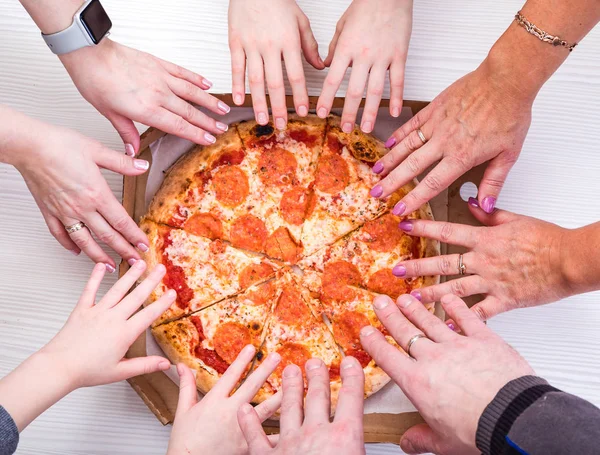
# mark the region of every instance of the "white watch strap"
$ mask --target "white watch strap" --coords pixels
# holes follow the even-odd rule
[[[83,10],[91,3],[91,0],[87,0],[78,10],[74,15],[72,24],[66,29],[56,33],[46,35],[42,33],[42,36],[44,40],[53,53],[59,55],[68,53],[87,46],[93,46],[94,43],[88,32],[81,22],[80,15]]]

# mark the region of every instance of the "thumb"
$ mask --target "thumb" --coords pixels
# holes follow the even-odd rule
[[[133,121],[119,114],[112,114],[108,119],[121,137],[125,146],[125,151],[128,156],[134,156],[139,152],[140,142],[140,135]]]
[[[94,151],[94,160],[97,165],[101,167],[118,173],[124,175],[139,175],[145,172],[149,169],[149,162],[145,160],[136,159],[121,153],[106,148],[102,148]]]
[[[400,442],[400,446],[405,453],[410,454],[419,454],[432,452],[436,454],[443,454],[445,451],[443,441],[440,436],[431,429],[428,424],[422,423],[409,428],[404,434]]]
[[[307,62],[315,68],[320,70],[325,68],[325,65],[319,54],[318,44],[311,29],[309,19],[303,14],[298,19],[301,44],[302,51]]]
[[[481,224],[488,226],[495,226],[507,223],[515,220],[521,216],[507,211],[496,209],[490,214],[486,213],[479,205],[478,201],[474,198],[469,198],[468,204],[470,212]]]
[[[479,186],[478,198],[481,208],[487,213],[493,212],[499,195],[502,189],[508,174],[515,162],[516,161],[506,159],[505,154],[501,154],[490,161],[485,171],[481,182]]]
[[[123,380],[140,375],[148,374],[160,371],[164,371],[170,367],[170,362],[163,357],[159,356],[150,356],[148,357],[140,357],[124,359],[117,364],[117,377],[114,382]]]
[[[325,66],[328,67],[330,66],[333,60],[333,59],[341,31],[343,26],[341,23],[336,26],[336,30],[331,42],[330,43],[327,56],[324,63]]]
[[[176,416],[186,412],[194,406],[198,401],[196,382],[193,374],[189,367],[182,363],[177,364],[177,370],[180,381],[180,386],[178,403],[176,412]]]

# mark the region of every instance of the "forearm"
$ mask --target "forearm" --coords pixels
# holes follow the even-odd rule
[[[35,145],[42,134],[43,136],[43,130],[46,125],[42,122],[31,118],[19,112],[0,104],[0,162],[6,163],[18,167],[36,147]]]
[[[37,25],[43,34],[52,34],[64,30],[72,23],[74,14],[83,4],[85,0],[20,0],[20,2]]]
[[[43,349],[27,359],[13,371],[0,380],[0,403],[11,416],[20,432],[28,426],[33,420],[74,389],[67,374],[61,370],[53,358],[45,353]]]
[[[598,290],[600,289],[600,222],[599,222],[577,229],[566,231],[560,247],[561,251],[560,256],[560,262],[562,269],[562,273],[564,277],[571,295]]]

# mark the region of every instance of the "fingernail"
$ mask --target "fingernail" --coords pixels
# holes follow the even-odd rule
[[[394,146],[396,143],[396,138],[393,136],[392,135],[384,144],[386,148],[390,148]]]
[[[172,289],[169,289],[166,293],[167,298],[170,299],[174,299],[177,295],[176,291]]]
[[[380,174],[384,169],[384,167],[382,163],[378,162],[373,166],[372,171],[376,174]]]
[[[447,325],[450,330],[455,331],[456,329],[455,325],[452,323],[448,323]]]
[[[242,104],[242,99],[243,99],[242,95],[238,94],[234,95],[234,102],[237,106],[238,105]]]
[[[376,185],[375,188],[374,186],[370,192],[370,196],[378,198],[379,196],[380,198],[383,193],[383,189],[380,185]]]
[[[405,266],[403,265],[396,265],[392,270],[393,275],[397,277],[404,277],[406,274],[407,270]]]
[[[142,243],[138,243],[137,246],[138,249],[143,252],[147,252],[149,249],[149,248],[146,244]]]
[[[490,214],[494,211],[495,206],[496,202],[496,198],[489,196],[483,199],[481,208],[487,213]]]
[[[328,112],[326,108],[322,107],[318,109],[317,114],[320,118],[324,118],[327,117]]]
[[[253,345],[249,344],[250,345],[246,345],[243,350],[242,350],[244,354],[248,354],[253,353],[257,350],[256,349]]]
[[[412,290],[410,294],[411,295],[415,298],[420,301],[422,301],[422,296],[421,292],[417,290]]]
[[[269,354],[268,359],[273,363],[279,363],[281,360],[281,355],[278,353],[276,352]]]
[[[229,113],[231,109],[227,104],[222,101],[218,101],[217,105],[219,110],[224,113]]]
[[[268,122],[268,118],[266,114],[263,112],[257,114],[257,122],[260,124],[265,124]]]
[[[346,357],[342,360],[341,365],[342,369],[344,369],[345,370],[353,367],[356,366],[356,360],[352,357]]]
[[[149,162],[145,160],[135,159],[133,163],[135,168],[141,170],[147,170],[149,167]]]
[[[406,204],[402,202],[398,202],[392,211],[393,214],[397,216],[403,215],[406,210]]]
[[[133,157],[135,156],[135,152],[134,148],[132,144],[127,143],[126,145],[125,143],[125,154],[128,156]]]
[[[473,197],[469,197],[468,202],[469,205],[475,208],[480,208],[479,203],[477,199]]]
[[[323,362],[319,359],[318,358],[315,358],[308,360],[305,366],[305,370],[307,371],[311,371],[320,368]]]
[[[216,139],[212,134],[208,133],[204,133],[204,138],[207,142],[211,143],[211,144],[216,142]]]
[[[128,261],[128,262],[136,268],[138,269],[142,269],[145,267],[145,263],[143,260],[139,260],[132,258]],[[129,261],[133,261],[133,263],[132,263]]]
[[[131,258],[126,262],[131,266],[133,266],[136,262],[137,260],[135,258]]]
[[[202,79],[202,84],[207,87],[210,88],[212,87],[213,83],[205,78]]]
[[[240,412],[245,415],[250,414],[248,413],[252,412],[253,407],[252,405],[248,403],[245,403],[240,406]]]
[[[397,304],[403,308],[410,306],[413,302],[414,297],[411,296],[407,294],[405,294],[400,296],[397,300]]]
[[[299,372],[300,372],[298,366],[291,364],[293,365],[289,365],[284,369],[282,377],[286,377],[289,378],[298,376]]]
[[[397,107],[393,107],[391,111],[391,116],[395,118],[399,117],[400,113],[400,109]]]
[[[68,250],[69,252],[75,256],[80,256],[78,255],[82,252],[81,251],[73,250]]]
[[[308,110],[307,106],[303,105],[299,105],[297,111],[298,115],[299,115],[302,117],[306,116],[308,114]]]
[[[286,127],[286,122],[284,118],[276,118],[275,123],[276,128],[280,130],[284,130]]]
[[[411,442],[407,439],[405,438],[400,441],[400,446],[403,451],[407,453],[415,453],[416,451],[414,448],[414,447]]]
[[[376,296],[373,300],[373,305],[375,308],[380,310],[386,308],[389,304],[389,297],[382,295],[378,295],[380,296]]]
[[[110,264],[106,263],[105,266],[106,266],[106,270],[110,273],[112,274],[113,273],[116,271],[115,267],[114,267]]]
[[[361,336],[367,337],[371,335],[375,332],[375,328],[369,325],[363,327],[360,332]]]
[[[177,370],[178,375],[181,376],[183,375],[183,365],[181,364],[177,364],[176,368]]]
[[[366,133],[371,133],[373,128],[373,123],[371,122],[365,122],[361,127],[362,131]]]
[[[228,130],[228,125],[221,122],[216,122],[216,126],[219,130],[224,131],[224,132]]]
[[[413,227],[413,225],[412,221],[406,220],[399,222],[399,228],[404,231],[407,232],[408,232],[412,231]]]
[[[169,368],[170,366],[170,362],[166,361],[163,361],[159,362],[158,366],[160,370],[165,370]]]
[[[342,130],[343,132],[348,134],[352,132],[352,124],[349,122],[347,122],[342,125]]]

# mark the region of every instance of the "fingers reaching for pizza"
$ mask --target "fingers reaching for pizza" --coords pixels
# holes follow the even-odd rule
[[[247,373],[256,351],[252,345],[248,345],[241,351],[236,359],[210,391],[198,402],[195,377],[189,367],[182,363],[177,366],[180,379],[180,392],[177,410],[169,445],[168,454],[199,454],[214,453],[243,454],[247,453],[247,447],[236,418],[238,409],[251,401],[280,362],[281,357],[275,353],[270,355],[239,385],[241,380]],[[281,393],[277,393],[254,408],[260,423],[271,416],[279,409],[281,402]]]
[[[359,107],[366,88],[366,100],[361,122],[361,129],[368,133],[373,131],[388,72],[390,83],[390,114],[394,117],[399,117],[402,108],[405,66],[412,27],[412,0],[388,0],[375,2],[363,0],[354,0],[337,24],[325,63],[330,68],[317,104],[317,114],[324,119],[330,112],[334,99],[348,68],[352,67],[351,74],[347,90],[341,122],[343,131],[349,133],[353,129]]]
[[[374,306],[378,317],[389,333],[403,349],[409,350],[411,358],[388,342],[381,332],[370,326],[363,327],[360,338],[363,347],[406,394],[427,423],[408,429],[401,441],[401,448],[408,453],[458,453],[462,454],[481,453],[475,446],[475,436],[479,418],[499,390],[511,380],[534,373],[525,360],[511,347],[495,334],[455,295],[446,295],[440,300],[446,312],[455,322],[465,336],[457,334],[430,312],[416,299],[409,295],[401,295],[396,302],[382,294],[375,299]],[[415,341],[414,335],[425,335]]]
[[[261,425],[261,415],[251,405],[245,404],[240,407],[238,414],[238,420],[251,455],[258,454],[293,454],[320,453],[325,455],[350,454],[365,454],[363,434],[364,374],[358,361],[352,357],[347,357],[342,360],[340,371],[343,384],[339,396],[336,415],[330,423],[330,386],[328,369],[320,359],[314,358],[307,361],[305,367],[308,384],[308,393],[303,407],[304,391],[304,382],[301,369],[295,365],[288,365],[283,372],[283,395],[281,407],[280,435],[276,443],[267,437]]]
[[[324,69],[324,64],[319,55],[317,43],[313,35],[308,19],[298,6],[295,0],[273,0],[267,4],[258,0],[231,0],[229,7],[229,44],[231,53],[233,82],[232,91],[235,104],[241,105],[245,97],[245,76],[247,71],[256,120],[260,125],[268,124],[269,116],[265,90],[267,90],[270,98],[274,124],[279,129],[285,129],[287,122],[287,111],[282,64],[284,62],[291,87],[296,111],[301,116],[306,116],[308,112],[308,97],[302,60],[302,55],[315,69]]]
[[[484,300],[473,306],[472,310],[484,321],[500,313],[517,308],[539,305],[555,301],[571,295],[589,290],[583,283],[577,284],[575,279],[577,266],[570,267],[571,263],[569,256],[575,257],[577,253],[565,254],[567,248],[583,244],[582,233],[565,229],[550,223],[500,210],[488,215],[478,205],[477,200],[470,198],[469,207],[473,215],[486,226],[478,227],[426,220],[405,220],[400,223],[400,228],[409,235],[434,239],[450,244],[464,247],[469,250],[461,256],[466,275],[459,275],[459,254],[452,254],[400,262],[393,269],[393,274],[402,278],[432,275],[458,276],[443,283],[414,290],[411,294],[424,303],[439,301],[443,295],[450,293],[463,297],[479,294],[485,295]]]

